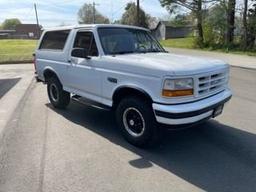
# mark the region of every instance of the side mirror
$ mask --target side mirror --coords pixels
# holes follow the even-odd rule
[[[90,56],[89,58],[88,53],[86,49],[82,48],[74,48],[71,53],[71,56],[76,57],[90,59]]]

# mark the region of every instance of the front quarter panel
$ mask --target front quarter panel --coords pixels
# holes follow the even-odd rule
[[[103,59],[103,65],[99,70],[101,71],[102,77],[102,96],[104,101],[105,99],[105,104],[110,105],[112,105],[112,99],[115,92],[118,88],[124,87],[128,87],[137,89],[142,90],[148,94],[152,99],[154,101],[158,97],[159,97],[162,80],[161,78],[153,75],[147,75],[138,72],[142,70],[138,70],[134,69],[129,71],[129,67],[125,66],[122,67],[122,65],[126,65],[125,64],[119,63],[114,63],[110,61],[106,60]],[[112,80],[116,80],[117,81],[112,81]],[[121,64],[121,68],[120,67]]]

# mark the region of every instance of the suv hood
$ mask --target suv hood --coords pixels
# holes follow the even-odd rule
[[[205,57],[197,57],[167,53],[144,53],[146,54],[140,53],[142,54],[136,54],[116,55],[114,60],[124,63],[130,62],[128,63],[136,65],[139,67],[148,68],[155,70],[165,71],[167,75],[190,75],[207,72],[216,70],[229,67],[224,61],[209,58]]]

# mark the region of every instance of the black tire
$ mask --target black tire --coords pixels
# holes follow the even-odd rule
[[[125,139],[130,143],[138,147],[151,147],[155,145],[159,141],[160,135],[160,131],[157,126],[157,125],[151,104],[146,100],[135,96],[131,96],[121,100],[116,110],[116,120],[118,124]]]
[[[49,99],[52,105],[56,108],[63,109],[67,107],[67,106],[70,102],[70,93],[63,90],[62,85],[59,80],[55,77],[53,77],[47,80],[47,90]]]

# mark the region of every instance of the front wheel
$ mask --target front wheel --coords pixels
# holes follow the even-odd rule
[[[54,78],[50,78],[47,83],[47,90],[49,99],[52,105],[56,108],[64,109],[69,103],[70,101],[70,93],[67,92],[63,90],[62,86],[60,82],[57,78],[53,77]]]
[[[127,97],[120,101],[116,111],[116,119],[118,124],[125,139],[130,143],[136,146],[141,147],[146,147],[154,145],[158,141],[160,132],[157,128],[157,124],[155,118],[150,102],[149,102],[144,99],[137,97]]]

